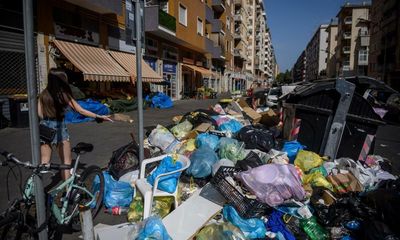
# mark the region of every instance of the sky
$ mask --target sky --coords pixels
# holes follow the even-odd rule
[[[299,56],[306,46],[317,29],[319,25],[330,22],[330,20],[336,16],[341,6],[347,2],[354,3],[361,3],[363,0],[263,0],[267,16],[267,22],[271,32],[272,42],[279,67],[281,72],[291,69]]]

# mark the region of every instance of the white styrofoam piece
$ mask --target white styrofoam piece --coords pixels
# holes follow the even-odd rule
[[[162,221],[172,239],[177,240],[184,240],[192,238],[196,232],[202,228],[212,217],[222,209],[222,206],[215,203],[206,199],[199,195],[202,189],[199,189],[187,200],[163,219]]]
[[[103,226],[99,228],[95,228],[95,236],[96,240],[131,240],[128,235],[130,231],[134,228],[135,225],[131,223],[123,223],[121,224],[109,226]]]

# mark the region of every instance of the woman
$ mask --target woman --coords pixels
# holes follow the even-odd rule
[[[47,142],[41,139],[41,164],[48,164],[50,161],[52,150],[52,146],[55,145],[58,150],[59,156],[63,164],[68,164],[69,166],[72,162],[71,151],[71,144],[70,144],[68,131],[64,119],[67,108],[70,107],[77,112],[85,116],[107,121],[113,121],[107,116],[100,116],[84,109],[73,99],[71,88],[69,87],[67,75],[63,70],[52,68],[48,74],[48,86],[40,93],[38,104],[38,114],[41,120],[40,124],[56,130],[55,136],[51,142]],[[63,170],[62,174],[63,180],[69,178],[70,174],[69,170]]]

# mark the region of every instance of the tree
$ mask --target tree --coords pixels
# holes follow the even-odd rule
[[[292,76],[291,71],[287,70],[285,71],[287,72],[283,73],[282,72],[278,74],[276,79],[278,83],[283,84],[288,83],[292,83],[293,80]]]

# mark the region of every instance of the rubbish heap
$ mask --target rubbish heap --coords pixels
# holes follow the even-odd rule
[[[182,231],[193,231],[184,238],[201,239],[310,239],[314,240],[333,239],[399,239],[400,229],[396,223],[400,208],[400,180],[391,173],[389,161],[379,156],[369,155],[363,161],[347,158],[330,159],[308,150],[302,143],[295,140],[289,141],[282,139],[282,116],[275,110],[267,108],[252,109],[244,99],[222,101],[208,109],[198,109],[173,118],[174,124],[167,126],[158,125],[146,132],[145,152],[150,160],[159,157],[159,161],[149,162],[139,175],[139,165],[133,154],[118,160],[122,164],[119,169],[129,169],[118,177],[118,168],[112,172],[105,172],[108,181],[114,181],[112,184],[106,183],[105,206],[109,208],[124,207],[128,220],[134,224],[127,233],[129,239],[178,239]],[[147,207],[150,206],[151,216],[143,220]],[[177,161],[178,158],[190,160],[190,165],[186,166],[184,161]],[[210,189],[209,200],[203,201],[209,197],[201,190]],[[115,187],[111,185],[120,182],[129,184]],[[171,221],[177,230],[171,230]],[[154,191],[151,187],[155,185],[159,186]],[[146,191],[145,184],[151,186]],[[127,152],[136,150],[131,147]],[[166,176],[169,171],[174,173]],[[151,204],[146,206],[146,200]],[[114,180],[109,175],[113,175]]]

